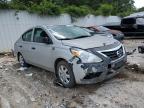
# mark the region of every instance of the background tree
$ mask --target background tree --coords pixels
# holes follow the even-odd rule
[[[61,13],[67,12],[72,15],[79,16],[83,16],[89,14],[99,14],[107,16],[107,15],[111,15],[126,16],[136,11],[134,4],[134,0],[11,0],[8,4],[6,0],[1,0],[0,4],[0,8],[7,8],[9,7],[14,9],[23,10],[27,10],[31,12],[35,12],[40,13],[52,15],[57,15]],[[55,7],[56,9],[56,10],[54,9]]]
[[[113,6],[110,4],[101,4],[99,8],[97,9],[96,14],[99,15],[107,16],[111,15],[111,14],[113,10]]]
[[[0,8],[3,9],[9,8],[7,0],[0,0]]]
[[[136,11],[140,12],[144,11],[144,7],[140,8]]]
[[[134,12],[135,12],[136,9],[134,5],[134,0],[113,0],[112,4],[114,8],[112,12],[113,15],[124,16],[126,16]]]

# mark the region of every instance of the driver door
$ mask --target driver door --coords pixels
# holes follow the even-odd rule
[[[33,39],[33,43],[31,47],[31,61],[34,65],[45,68],[51,70],[53,65],[52,62],[51,63],[53,57],[51,56],[53,55],[52,52],[52,47],[53,45],[51,40],[50,43],[46,43],[44,42],[44,38],[47,37],[49,39],[51,39],[46,32],[46,31],[41,28],[35,28],[34,30]]]

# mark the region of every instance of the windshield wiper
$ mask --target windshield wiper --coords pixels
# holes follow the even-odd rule
[[[90,37],[89,35],[85,35],[81,36],[72,38],[73,39],[77,39],[81,38]]]
[[[64,38],[62,39],[58,39],[61,40],[71,40],[73,38]]]
[[[90,37],[89,35],[85,35],[81,36],[72,38],[64,38],[59,40],[70,40],[77,39],[81,38]]]

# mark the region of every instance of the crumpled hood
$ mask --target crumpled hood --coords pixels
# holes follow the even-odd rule
[[[62,40],[63,45],[71,46],[80,48],[85,49],[91,48],[100,47],[107,45],[114,44],[116,41],[117,43],[117,40],[104,36],[102,36],[100,34],[90,37],[83,38],[70,40]]]

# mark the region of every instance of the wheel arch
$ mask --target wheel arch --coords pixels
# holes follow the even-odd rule
[[[67,63],[67,60],[63,58],[57,58],[55,61],[54,65],[55,71],[56,73],[56,68],[57,64],[61,61],[66,61]]]

